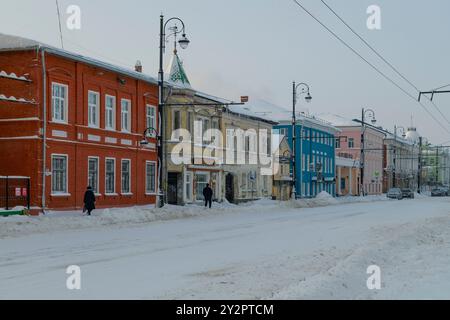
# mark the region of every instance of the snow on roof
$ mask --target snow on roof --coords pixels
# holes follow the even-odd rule
[[[36,104],[35,100],[28,100],[24,98],[17,98],[13,96],[7,97],[6,95],[2,94],[0,94],[0,100],[3,101],[15,102],[22,103],[32,104]]]
[[[48,52],[57,55],[70,59],[99,67],[114,72],[137,79],[148,82],[153,84],[157,84],[157,80],[155,78],[136,71],[130,67],[130,69],[121,67],[95,59],[71,52],[45,44],[44,43],[17,36],[8,35],[0,33],[0,51],[32,50],[44,49]]]
[[[317,116],[335,126],[340,127],[356,126],[360,126],[359,124],[355,122],[348,118],[338,115],[330,113],[321,113]]]
[[[5,71],[4,70],[0,70],[0,77],[23,81],[29,82],[32,80],[30,80],[24,75],[22,76],[18,76],[14,73],[13,72],[9,74]]]
[[[278,113],[281,111],[276,108],[280,108],[264,100],[258,99],[251,99],[251,97],[249,101],[243,105],[230,105],[228,108],[229,111],[235,113],[262,120],[267,122],[274,123],[278,123],[277,119],[273,113]],[[285,112],[282,108],[281,113]]]

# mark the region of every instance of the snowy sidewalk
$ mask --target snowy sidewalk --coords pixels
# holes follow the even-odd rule
[[[310,208],[355,203],[381,201],[387,200],[385,195],[361,197],[348,197],[334,198],[324,192],[314,198],[283,202],[264,199],[239,205],[224,203],[214,203],[212,210],[196,204],[184,206],[165,205],[162,209],[151,206],[103,209],[95,210],[92,216],[84,216],[80,211],[50,212],[45,215],[36,216],[22,216],[0,217],[0,238],[24,236],[29,234],[103,227],[115,227],[138,225],[161,221],[232,213],[251,212],[273,212],[282,211],[291,208]]]

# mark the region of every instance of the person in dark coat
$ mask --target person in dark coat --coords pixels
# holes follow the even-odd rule
[[[95,209],[95,195],[92,189],[92,187],[88,186],[86,191],[84,195],[84,208],[83,212],[87,211],[87,215],[89,215],[90,216],[92,211]]]
[[[212,201],[213,191],[208,183],[204,189],[203,188],[203,193],[205,200],[205,209],[209,203],[209,207],[210,209],[212,205]]]

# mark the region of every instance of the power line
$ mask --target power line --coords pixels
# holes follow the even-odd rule
[[[54,0],[56,1],[57,17],[58,15],[59,29],[61,45],[62,49],[64,49],[64,45],[62,32],[61,19],[59,5],[58,0]]]
[[[330,33],[344,45],[373,69],[392,84],[400,90],[411,99],[416,102],[437,122],[446,132],[450,134],[450,132],[427,108],[412,95],[381,71],[375,66],[366,59],[358,52],[352,47],[348,44],[332,30],[317,18],[308,10],[301,4],[296,0],[292,0],[301,8],[318,23]]]
[[[398,75],[410,85],[420,94],[421,90],[405,76],[385,58],[371,45],[358,33],[332,8],[324,0],[320,0],[340,21],[355,35],[373,52],[383,61]],[[434,107],[446,121],[450,126],[450,122],[446,116],[444,115],[440,109],[429,97],[425,96],[432,104]],[[443,87],[438,89],[446,87],[446,86]]]

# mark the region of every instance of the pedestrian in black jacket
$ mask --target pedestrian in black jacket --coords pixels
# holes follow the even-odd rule
[[[84,208],[83,212],[87,211],[87,215],[89,215],[90,216],[92,211],[95,209],[95,195],[92,189],[92,187],[88,186],[86,191],[84,195]]]
[[[203,188],[203,193],[205,200],[205,209],[209,203],[209,208],[211,208],[212,204],[212,202],[213,190],[211,189],[209,184],[208,183],[204,189]]]

